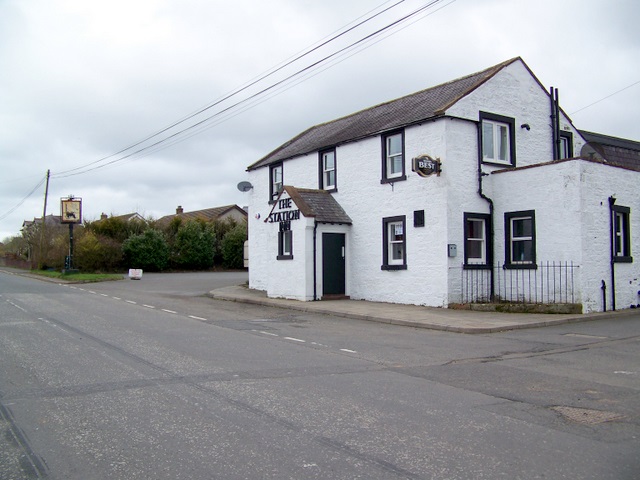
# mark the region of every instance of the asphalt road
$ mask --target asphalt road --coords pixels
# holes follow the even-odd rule
[[[640,317],[486,335],[452,334],[220,301],[202,296],[210,289],[246,281],[244,273],[144,275],[142,280],[66,286],[0,272],[0,479],[376,479],[636,479],[640,474]]]

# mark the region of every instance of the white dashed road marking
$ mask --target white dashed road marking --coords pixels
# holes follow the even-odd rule
[[[285,340],[301,343],[308,343],[311,345],[328,348],[333,348],[327,345],[316,342],[307,342],[307,340],[293,337],[281,337]],[[265,331],[252,330],[253,332],[257,332],[263,335],[274,337],[280,337],[279,334]],[[193,319],[201,321],[207,321],[206,318],[193,315],[187,315],[187,317]],[[98,294],[95,292],[72,286],[67,286],[70,288],[85,291],[92,294]],[[177,311],[162,308],[161,311],[172,314],[178,314]],[[621,374],[634,375],[636,372],[616,371],[615,374]],[[343,348],[338,350],[347,353],[358,353],[354,350]],[[156,307],[148,304],[139,304],[144,307],[151,309],[156,309]],[[126,302],[133,305],[138,305],[137,302],[130,300],[123,300]],[[111,296],[112,299],[117,300],[122,300],[122,297]],[[102,293],[99,295],[106,297],[110,296]],[[11,304],[22,310],[22,308],[16,305]],[[256,321],[267,321],[265,320],[253,320]],[[50,323],[46,320],[43,320],[47,323]]]

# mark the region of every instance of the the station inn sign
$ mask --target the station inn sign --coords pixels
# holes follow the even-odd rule
[[[293,209],[292,206],[294,205],[291,198],[279,199],[276,206],[280,211],[275,211],[271,212],[265,222],[266,223],[280,223],[280,230],[289,230],[291,221],[300,219],[300,209]]]

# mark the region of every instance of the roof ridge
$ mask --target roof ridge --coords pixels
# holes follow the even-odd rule
[[[513,58],[482,70],[460,77],[420,90],[374,105],[335,119],[315,125],[302,132],[301,135],[314,128],[331,124],[338,121],[343,120],[370,110],[396,102],[400,100],[419,95],[429,91],[466,80],[475,76],[478,76],[495,70],[494,75],[498,71],[517,60],[522,60],[521,57],[513,57]]]
[[[517,61],[525,62],[518,56],[482,70],[381,103],[360,110],[356,112],[321,123],[308,128],[247,167],[248,171],[300,155],[311,153],[319,148],[320,139],[323,143],[322,148],[338,145],[380,133],[395,128],[399,128],[440,115],[454,104],[493,77],[504,68]],[[331,131],[332,127],[340,131]],[[358,123],[362,124],[359,128]]]

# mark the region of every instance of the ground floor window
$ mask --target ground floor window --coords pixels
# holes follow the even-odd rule
[[[277,260],[286,260],[293,259],[293,236],[292,231],[288,228],[282,226],[278,234],[278,253]],[[288,223],[287,221],[282,223]]]
[[[406,253],[406,216],[391,217],[383,218],[383,262],[381,268],[384,270],[398,270],[407,268]]]
[[[630,225],[629,221],[630,213],[630,208],[621,206],[614,205],[612,208],[613,212],[613,253],[615,262],[630,263],[632,262],[631,251]]]
[[[464,261],[465,267],[476,268],[488,267],[490,262],[490,236],[489,234],[490,218],[489,214],[469,213],[464,213],[464,233],[465,237],[464,248]]]
[[[536,249],[535,226],[535,211],[529,210],[530,211],[510,212],[505,213],[505,268],[536,268]]]

